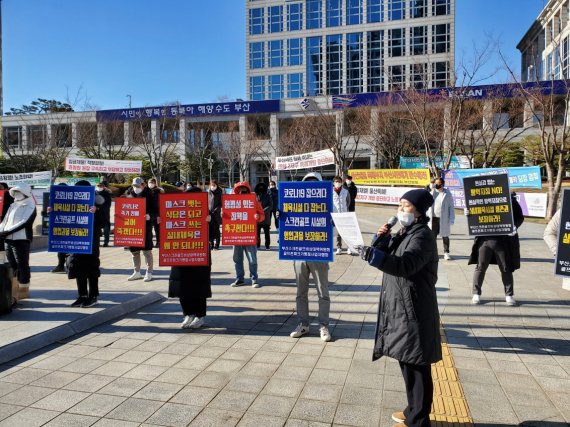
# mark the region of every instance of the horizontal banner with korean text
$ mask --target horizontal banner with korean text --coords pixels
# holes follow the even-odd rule
[[[398,185],[421,186],[427,186],[430,182],[430,174],[428,169],[379,169],[373,170],[361,169],[359,170],[350,170],[348,174],[352,176],[352,179],[355,184],[366,185]]]
[[[369,186],[358,186],[358,193],[356,197],[356,202],[393,205],[398,205],[401,197],[406,192],[411,189],[408,187],[391,187]]]
[[[473,176],[479,176],[485,174],[494,174],[506,172],[508,174],[509,184],[510,188],[531,188],[542,189],[540,166],[527,166],[524,167],[489,168],[453,170],[444,171],[445,186],[449,188],[463,188],[463,178]]]
[[[142,161],[138,160],[121,160],[99,159],[92,159],[73,157],[67,157],[65,163],[65,170],[75,172],[107,173],[136,174],[140,174],[142,170]]]
[[[275,162],[275,170],[278,171],[305,169],[313,168],[327,165],[334,164],[335,160],[333,152],[329,149],[295,155],[280,157],[276,157]]]
[[[52,171],[42,171],[40,172],[21,173],[9,174],[0,174],[0,182],[5,182],[10,187],[17,185],[20,183],[25,183],[33,187],[39,187],[46,188],[51,185]]]
[[[407,157],[400,156],[400,168],[405,169],[425,169],[430,167],[427,157],[423,156]],[[455,155],[451,157],[451,161],[448,169],[467,169],[470,167],[470,163],[468,157],[463,155],[457,156]],[[447,158],[440,156],[436,156],[433,160],[438,168],[443,169],[445,162]]]

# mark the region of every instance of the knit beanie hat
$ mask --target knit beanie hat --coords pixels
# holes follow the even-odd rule
[[[416,209],[420,214],[425,215],[428,209],[433,205],[434,201],[433,197],[427,190],[421,189],[414,189],[407,192],[402,196],[400,200],[404,199],[408,201],[415,206]]]

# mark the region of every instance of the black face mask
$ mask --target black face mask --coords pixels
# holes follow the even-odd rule
[[[436,189],[440,189],[444,186],[441,184],[436,184],[435,187]]]

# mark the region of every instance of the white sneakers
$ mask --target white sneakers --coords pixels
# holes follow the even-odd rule
[[[143,277],[140,273],[140,271],[135,271],[130,277],[129,275],[128,281],[131,281],[143,279]]]
[[[505,299],[507,305],[510,306],[516,306],[517,304],[517,303],[513,296],[506,296]]]
[[[342,254],[342,250],[341,248],[337,248],[336,253],[338,255]]]
[[[475,293],[472,297],[471,303],[476,305],[480,304],[481,300],[480,299],[480,295],[476,294]]]
[[[183,321],[180,326],[182,329],[186,329],[190,327],[190,325],[193,321],[195,317],[196,316],[185,316]]]
[[[299,324],[296,328],[295,330],[290,333],[290,337],[295,338],[299,338],[304,335],[308,333],[309,333],[309,326],[306,326],[302,324]]]
[[[147,271],[145,275],[143,280],[144,282],[148,282],[152,281],[152,273]]]
[[[197,329],[203,326],[205,323],[204,317],[201,318],[193,316],[185,316],[183,321],[180,326],[183,329]]]
[[[453,258],[451,257],[449,252],[445,252],[444,255],[444,260],[450,260]]]
[[[321,325],[320,330],[320,334],[321,340],[327,342],[331,341],[331,336],[327,326]]]
[[[261,286],[258,282],[257,280],[253,279],[252,282],[252,288],[260,288]]]

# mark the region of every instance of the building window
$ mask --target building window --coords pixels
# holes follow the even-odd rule
[[[249,10],[249,34],[251,35],[264,34],[264,8],[255,8]]]
[[[562,78],[567,79],[569,74],[569,38],[567,37],[563,39],[562,48]]]
[[[546,65],[546,79],[551,79],[553,78],[552,73],[552,53],[551,53],[546,56],[546,61],[545,59]]]
[[[336,35],[331,35],[327,36],[326,41],[327,78],[327,94],[332,95],[339,95],[342,91],[342,58],[343,38],[341,34]]]
[[[450,24],[440,24],[432,26],[432,53],[448,53],[450,49]]]
[[[415,64],[411,65],[411,79],[413,88],[418,90],[422,89],[427,88],[429,84],[428,69],[428,65],[424,63],[419,64]]]
[[[265,76],[254,76],[250,78],[250,96],[252,100],[265,100]]]
[[[298,98],[303,96],[303,75],[304,74],[300,73],[287,74],[287,80],[288,98]]]
[[[400,57],[405,55],[405,35],[406,29],[398,28],[400,29],[393,29],[389,30],[389,49],[390,57]]]
[[[307,17],[306,28],[311,29],[322,28],[322,0],[307,0]]]
[[[389,90],[400,90],[405,89],[405,65],[396,65],[389,67]]]
[[[307,56],[306,60],[307,84],[307,94],[310,96],[322,95],[323,91],[322,82],[323,78],[322,73],[323,73],[322,62],[322,37],[311,37],[306,39],[306,46]]]
[[[432,64],[433,71],[432,82],[433,80],[432,86],[437,88],[441,87],[445,87],[449,86],[449,82],[450,78],[449,73],[449,62],[436,62]]]
[[[47,140],[47,130],[45,126],[39,125],[33,126],[28,126],[28,147],[40,147],[45,145]],[[96,125],[95,123],[94,136],[93,140],[96,142],[97,140],[97,132]]]
[[[250,44],[249,54],[250,64],[250,68],[255,69],[264,68],[264,42],[255,42]]]
[[[411,51],[412,55],[422,55],[426,54],[427,50],[427,26],[419,26],[417,27],[413,27],[411,30],[412,35],[411,40]]]
[[[295,3],[291,4],[287,4],[287,31],[293,31],[302,30],[303,14],[303,7],[302,3]]]
[[[427,16],[427,0],[410,0],[410,14],[412,18],[423,18]]]
[[[326,0],[326,27],[336,27],[342,25],[342,0]]]
[[[560,77],[560,50],[557,48],[553,51],[554,59],[553,78],[555,79],[559,79]]]
[[[370,23],[382,22],[383,18],[384,0],[368,0],[367,5],[367,22]]]
[[[269,23],[269,33],[275,33],[283,31],[283,6],[273,6],[269,8],[268,25]]]
[[[363,9],[362,0],[346,0],[346,25],[357,25],[363,23]]]
[[[388,0],[388,12],[389,20],[393,21],[396,20],[400,20],[405,19],[405,0]]]
[[[298,38],[294,39],[288,39],[288,66],[295,66],[302,65],[303,63],[302,39]]]
[[[269,42],[269,67],[279,67],[283,66],[283,40],[273,40]]]
[[[437,16],[449,15],[450,13],[450,0],[433,0],[433,6],[432,15]]]
[[[355,33],[353,34],[347,34],[347,49],[346,53],[347,57],[347,93],[361,93],[363,90],[363,56],[362,33]]]
[[[22,149],[22,127],[19,126],[15,127],[4,127],[4,146],[8,149],[6,150],[13,149]]]
[[[274,100],[278,99],[282,99],[284,96],[284,82],[283,75],[270,75],[269,78],[269,98]]]
[[[381,92],[383,89],[383,68],[382,64],[383,52],[383,31],[374,31],[368,33],[367,49],[368,69],[368,92]]]
[[[51,129],[52,131],[52,142],[58,147],[72,147],[72,124],[63,124],[61,125],[52,125]]]
[[[179,139],[179,125],[176,119],[167,119],[160,123],[161,142],[166,143],[178,143]]]

